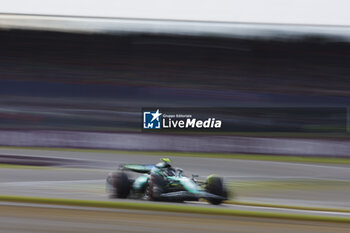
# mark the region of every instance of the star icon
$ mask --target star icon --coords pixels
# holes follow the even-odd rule
[[[163,113],[159,113],[159,109],[156,109],[158,110],[154,113],[151,113],[151,114],[153,117],[151,121],[152,123],[156,118],[158,122],[159,120],[159,116],[163,115],[161,114]]]

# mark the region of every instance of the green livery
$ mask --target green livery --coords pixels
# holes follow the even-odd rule
[[[227,190],[223,183],[223,179],[214,175],[209,176],[205,181],[201,181],[197,180],[195,174],[190,178],[183,175],[183,170],[179,168],[175,169],[170,165],[171,160],[167,158],[163,158],[158,164],[125,164],[121,166],[119,171],[110,173],[107,178],[107,191],[111,198],[137,198],[155,201],[176,201],[180,202],[185,201],[197,201],[202,198],[205,199],[212,204],[220,204],[222,201],[227,199]],[[130,172],[143,173],[134,179],[131,177]]]

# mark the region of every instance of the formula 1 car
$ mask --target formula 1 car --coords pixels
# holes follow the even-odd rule
[[[183,170],[179,168],[175,169],[169,164],[170,159],[166,158],[162,158],[160,163],[154,164],[125,164],[121,166],[119,171],[108,174],[106,181],[107,192],[111,198],[137,198],[154,201],[174,201],[178,202],[189,201],[197,201],[202,198],[215,205],[221,204],[223,200],[227,200],[227,190],[224,185],[222,178],[214,175],[208,176],[205,181],[200,181],[196,179],[199,175],[192,175],[192,179],[183,175]],[[127,171],[129,171],[143,174],[135,179],[130,178]]]

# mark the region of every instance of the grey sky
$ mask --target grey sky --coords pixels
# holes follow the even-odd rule
[[[38,14],[58,15],[89,16],[158,19],[171,19],[188,20],[211,21],[245,22],[258,23],[275,23],[302,24],[350,26],[350,0],[0,0],[0,13],[7,13]]]

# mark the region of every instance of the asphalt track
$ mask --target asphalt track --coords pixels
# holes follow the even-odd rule
[[[41,206],[37,205],[30,206],[26,205],[0,204],[0,232],[14,232],[18,233],[41,232],[126,232],[130,233],[133,232],[194,232],[218,232],[222,233],[229,232],[283,232],[287,233],[302,232],[318,233],[333,232],[348,232],[348,224],[330,223],[310,221],[280,220],[267,219],[243,217],[229,217],[208,215],[184,214],[150,211],[116,210],[109,210],[97,208]]]
[[[107,172],[112,171],[123,163],[153,163],[159,161],[159,156],[138,155],[114,153],[40,150],[8,149],[0,149],[0,155],[5,155],[9,157],[24,156],[28,158],[39,157],[43,159],[48,158],[55,158],[68,161],[64,168],[54,168],[16,169],[9,167],[4,167],[0,169],[0,195],[11,195],[34,196],[94,200],[108,200],[107,196],[105,192],[105,179]],[[198,174],[204,177],[213,173],[224,177],[225,181],[234,181],[265,180],[278,179],[282,180],[295,179],[319,179],[335,181],[346,181],[350,179],[350,167],[343,165],[326,165],[275,162],[204,158],[178,157],[172,157],[174,166],[183,168],[187,175],[194,173]],[[258,207],[254,207],[231,205],[223,205],[219,208],[233,208],[247,210],[305,214],[313,214],[335,216],[344,216],[349,217],[350,213],[333,213],[329,212],[298,210],[292,210],[276,208]],[[281,200],[282,204],[297,205],[315,205],[320,203],[327,207],[340,208],[344,208],[349,207],[348,196],[346,193],[340,195],[336,200],[326,203],[319,200],[317,194],[314,198],[313,202],[302,200],[292,200],[294,199]],[[208,205],[200,203],[186,203],[186,205]],[[68,164],[70,160],[76,161],[73,165]]]
[[[196,136],[190,135],[149,133],[134,133],[96,132],[74,131],[44,130],[0,130],[0,145],[18,147],[45,147],[68,148],[102,149],[119,150],[156,151],[202,152],[262,154],[261,153],[276,155],[290,155],[306,157],[311,156],[328,157],[332,156],[345,158],[349,157],[350,145],[347,140],[318,139],[304,138],[269,138],[222,135],[213,135],[205,134]],[[62,114],[67,117],[66,113],[59,109],[58,112],[50,112],[50,115],[58,115]],[[35,107],[31,112],[36,114],[37,110]],[[11,111],[23,111],[15,108]],[[130,113],[134,118],[136,113]],[[74,110],[68,110],[70,114]],[[12,101],[13,97],[7,101]],[[130,117],[128,113],[125,117]],[[271,98],[269,97],[260,97],[263,98]],[[47,112],[44,108],[42,111]],[[203,98],[199,101],[203,102]],[[116,117],[112,116],[113,120]]]
[[[194,173],[204,176],[211,174],[215,174],[229,178],[239,178],[244,179],[257,178],[308,178],[319,179],[342,180],[350,180],[350,165],[309,164],[262,161],[224,159],[189,157],[171,157],[173,166],[183,168],[187,175]],[[116,169],[120,164],[129,163],[139,163],[150,164],[158,162],[160,157],[156,156],[144,155],[128,153],[129,154],[115,153],[92,152],[41,150],[8,149],[0,149],[0,155],[24,156],[35,157],[51,158],[68,159],[81,160],[81,167],[86,167],[110,169]],[[64,177],[55,177],[59,180],[72,180],[81,179],[81,177],[74,177],[67,173]],[[29,175],[27,179],[34,181]],[[90,164],[86,164],[85,161],[90,161]]]

